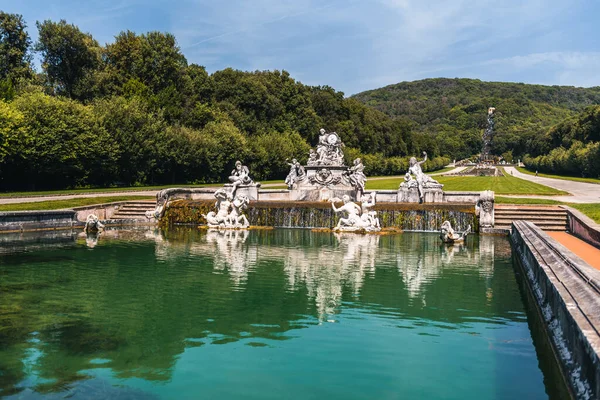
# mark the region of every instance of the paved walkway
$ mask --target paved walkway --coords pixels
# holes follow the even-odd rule
[[[550,236],[566,247],[580,258],[593,267],[600,270],[600,249],[599,249],[576,237],[566,232],[545,232]]]
[[[21,203],[38,202],[60,200],[65,200],[79,198],[107,197],[126,196],[156,196],[158,191],[124,191],[122,192],[114,192],[92,193],[83,194],[63,195],[34,196],[28,197],[0,197],[0,204],[12,204]]]
[[[504,197],[521,197],[545,199],[576,203],[600,203],[600,185],[596,184],[573,181],[535,176],[521,173],[515,167],[505,167],[505,171],[513,176],[557,189],[571,193],[573,196],[566,196],[562,195],[556,196],[545,196],[501,195]]]
[[[522,195],[502,195],[503,197],[530,198],[548,199],[566,202],[579,203],[600,203],[600,185],[580,182],[533,176],[521,173],[513,167],[505,167],[506,172],[516,177],[569,192],[573,196],[548,196],[534,195],[530,196]],[[91,193],[83,194],[60,195],[13,197],[0,197],[0,204],[9,204],[71,199],[78,198],[103,197],[118,196],[156,196],[158,190],[138,191],[130,191],[125,190],[117,192]],[[403,174],[398,176],[380,177],[368,178],[370,180],[398,179],[399,184],[404,177]],[[446,174],[451,174],[459,172],[467,167],[457,167],[452,170],[442,173],[432,173],[431,176]],[[282,187],[283,183],[262,184],[262,188]]]

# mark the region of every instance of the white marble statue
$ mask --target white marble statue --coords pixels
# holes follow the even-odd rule
[[[405,187],[410,189],[411,188],[418,187],[417,181],[415,180],[409,172],[408,171],[405,175],[404,180],[400,185],[401,189]]]
[[[451,225],[449,221],[445,220],[441,227],[440,237],[443,242],[449,244],[456,244],[464,242],[466,236],[470,233],[471,229],[470,224],[464,232],[460,233],[455,232]]]
[[[356,198],[358,199],[362,198],[363,192],[364,194],[365,183],[367,179],[366,175],[364,173],[364,166],[360,158],[358,158],[353,161],[353,166],[348,169],[348,179],[353,188],[358,192]]]
[[[417,161],[416,157],[411,157],[409,164],[409,173],[415,176],[417,184],[419,195],[421,202],[423,201],[424,193],[423,189],[428,187],[431,184],[439,185],[439,182],[427,175],[422,171],[421,164],[427,161],[427,153],[423,152],[424,159],[421,161]]]
[[[244,210],[246,210],[249,203],[248,196],[240,195],[235,197],[235,198],[231,204],[231,211],[228,216],[229,222],[232,227],[246,228],[250,225],[248,220],[243,213]]]
[[[306,179],[306,173],[304,168],[296,159],[292,159],[292,163],[287,163],[290,167],[290,171],[286,177],[285,182],[289,190],[293,189],[297,182],[301,181]]]
[[[320,134],[317,146],[316,153],[311,150],[309,154],[309,159],[307,165],[312,166],[316,165],[331,166],[343,166],[343,153],[342,149],[344,146],[338,134],[335,132],[326,133],[325,129],[320,129]]]
[[[362,206],[350,201],[350,197],[347,195],[342,196],[343,205],[339,208],[335,206],[335,199],[330,199],[334,213],[346,213],[346,217],[341,217],[335,229],[336,231],[376,231],[380,230],[379,220],[375,211],[369,211],[369,209],[375,205],[375,194],[372,194],[370,200],[364,198]]]
[[[84,228],[84,232],[87,233],[96,233],[104,229],[104,225],[100,222],[98,217],[94,214],[89,214],[87,217],[86,222]]]
[[[365,223],[374,228],[380,229],[380,222],[376,211],[372,210],[376,203],[376,192],[371,192],[371,195],[363,195],[361,199],[361,220]]]
[[[232,193],[220,188],[214,194],[217,199],[215,206],[217,210],[216,212],[212,211],[205,215],[204,216],[207,222],[208,227],[213,228],[247,228],[249,225],[247,218],[241,213],[246,209],[249,202],[248,198],[243,195],[233,197]]]
[[[229,181],[231,182],[232,188],[232,195],[235,195],[236,190],[239,185],[250,185],[254,184],[253,180],[249,177],[249,168],[241,163],[240,161],[236,161],[235,166],[231,173],[229,177]]]

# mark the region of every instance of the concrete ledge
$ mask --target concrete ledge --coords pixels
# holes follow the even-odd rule
[[[598,398],[600,390],[600,271],[593,268],[530,222],[515,221],[512,226],[511,239],[515,255],[523,268],[530,288],[546,324],[547,331],[570,387],[576,398],[589,399]]]
[[[567,219],[568,229],[570,233],[596,247],[600,249],[600,225],[594,222],[593,220],[577,210],[568,206],[560,206],[567,210]]]
[[[48,229],[56,229],[73,226],[77,222],[76,217],[76,211],[72,210],[43,210],[41,211],[27,211],[5,212],[0,212],[0,231],[24,231]]]

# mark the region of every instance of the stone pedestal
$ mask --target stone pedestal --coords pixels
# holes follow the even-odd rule
[[[349,169],[345,166],[305,166],[306,178],[296,183],[295,188],[290,191],[292,200],[305,201],[327,201],[332,198],[341,198],[347,194],[351,199],[356,200],[356,191],[351,185],[345,173]]]
[[[416,187],[406,188],[408,187],[401,187],[398,191],[398,200],[396,201],[403,203],[419,203],[420,201],[418,190],[418,188]]]
[[[479,222],[480,228],[492,228],[494,225],[494,191],[482,191],[476,206],[476,212],[479,216]]]
[[[443,192],[442,187],[444,186],[440,184],[431,185],[423,189],[423,203],[439,203],[443,202]]]
[[[290,200],[297,201],[328,201],[333,198],[341,199],[344,195],[348,195],[352,199],[356,198],[356,191],[352,189],[351,190],[339,189],[333,189],[326,187],[319,188],[301,189],[294,189],[290,190]]]
[[[443,191],[442,189],[443,185],[439,184],[431,184],[424,188],[423,189],[423,203],[442,203],[444,200]],[[419,192],[417,187],[401,187],[398,191],[398,202],[415,203],[419,203],[420,199]]]
[[[254,201],[258,201],[258,190],[262,184],[259,183],[248,185],[241,185],[237,186],[235,195],[243,195],[247,196],[249,200]],[[233,190],[233,184],[226,184],[224,185],[229,191]]]

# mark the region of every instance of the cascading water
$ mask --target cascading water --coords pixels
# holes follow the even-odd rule
[[[408,231],[439,231],[444,220],[448,220],[456,230],[461,231],[469,225],[476,231],[478,226],[474,208],[470,206],[460,205],[437,205],[433,206],[398,204],[382,204],[377,207],[378,214],[382,227],[393,227]],[[297,228],[331,228],[335,226],[340,216],[334,213],[329,203],[319,202],[308,202],[304,204],[299,204],[292,202],[260,202],[251,204],[246,212],[251,225],[258,226]],[[163,219],[166,224],[190,224],[199,225],[207,223],[201,214],[206,214],[213,206],[214,202],[200,201],[187,201],[183,200],[172,204],[167,210]]]
[[[488,108],[487,126],[484,132],[483,137],[483,144],[481,153],[480,158],[480,163],[491,161],[492,157],[490,154],[491,150],[492,142],[494,134],[494,124],[495,108],[493,107]]]

